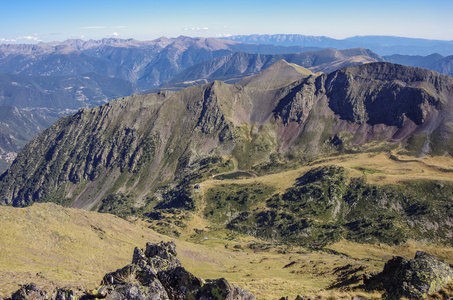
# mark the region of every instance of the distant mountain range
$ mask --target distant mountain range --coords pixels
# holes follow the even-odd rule
[[[167,85],[163,89],[179,89],[195,83],[176,83],[173,78],[183,72],[178,78],[184,81],[194,81],[198,84],[219,78],[215,76],[205,77],[195,71],[185,71],[199,63],[204,64],[203,68],[218,64],[216,60],[224,61],[232,57],[230,64],[238,65],[238,69],[231,68],[223,74],[223,80],[227,80],[226,76],[234,77],[238,81],[246,76],[256,73],[280,59],[285,59],[302,64],[302,59],[296,59],[299,55],[285,55],[281,53],[291,53],[318,49],[311,47],[288,47],[269,45],[246,44],[226,40],[182,37],[172,39],[162,38],[152,41],[144,41],[113,39],[105,39],[98,41],[67,40],[63,42],[43,43],[35,45],[0,45],[0,106],[16,107],[29,110],[38,108],[45,112],[49,109],[62,115],[74,112],[80,108],[101,105],[111,100],[158,87],[171,81],[171,86]],[[305,56],[307,61],[304,65],[316,66],[323,62],[332,62],[329,70],[349,64],[344,58],[354,55],[343,53],[336,58],[332,51],[325,51],[321,53]],[[244,64],[254,64],[243,59],[242,63],[233,61],[243,55],[251,59],[255,56],[259,57],[255,62],[255,67],[250,67],[245,72],[241,72]],[[208,74],[223,72],[221,70],[209,69]],[[260,58],[267,60],[266,65],[259,65]],[[0,172],[4,170],[6,165],[3,160]],[[0,140],[0,148],[8,146]],[[13,137],[18,137],[21,133],[11,133]],[[363,61],[376,61],[369,57]],[[23,128],[25,132],[35,129]],[[338,62],[343,59],[343,63]]]
[[[169,39],[164,37],[151,41],[140,42],[135,40],[107,39],[96,41],[68,40],[64,42],[42,43],[35,45],[0,45],[0,73],[34,76],[81,75],[92,73],[127,80],[144,90],[159,86],[178,73],[190,66],[217,57],[226,55],[240,51],[251,53],[271,54],[308,51],[315,49],[296,46],[291,48],[271,45],[246,44],[232,41],[209,38],[193,38],[183,36]]]
[[[254,35],[236,35],[224,38],[229,40],[246,43],[268,44],[284,46],[297,46],[327,48],[343,49],[363,47],[371,50],[381,55],[391,55],[395,54],[410,55],[429,55],[435,53],[439,53],[442,55],[453,55],[453,41],[435,40],[387,36],[358,36],[342,39],[336,39],[323,36],[308,36],[297,34],[290,34],[258,35]]]
[[[171,89],[175,89],[196,84],[205,83],[215,80],[220,80],[229,83],[235,83],[248,76],[256,74],[280,60],[284,60],[289,63],[293,63],[309,69],[314,72],[323,72],[328,73],[345,66],[357,65],[372,62],[384,61],[381,57],[369,50],[362,48],[357,49],[339,50],[329,49],[290,54],[254,54],[239,52],[200,63],[186,69],[169,80],[169,84],[160,87],[159,90]]]
[[[396,54],[389,56],[384,56],[385,61],[396,63],[404,65],[417,67],[424,68],[436,71],[440,73],[449,75],[453,77],[453,55],[445,57],[437,53],[426,56],[422,56],[400,55]]]

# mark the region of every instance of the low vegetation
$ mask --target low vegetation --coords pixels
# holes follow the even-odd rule
[[[363,244],[342,240],[318,250],[299,246],[271,243],[228,231],[192,231],[191,236],[183,234],[179,239],[161,235],[148,228],[149,223],[134,219],[128,221],[111,215],[66,208],[49,203],[38,204],[25,208],[0,207],[0,237],[2,241],[2,255],[0,259],[0,279],[3,284],[0,288],[0,295],[5,297],[22,285],[34,281],[42,288],[52,289],[69,285],[83,290],[97,288],[103,275],[130,263],[130,256],[136,246],[142,247],[148,242],[158,242],[162,240],[174,240],[177,246],[176,250],[184,266],[192,273],[203,278],[223,278],[254,293],[257,299],[279,299],[285,295],[294,300],[297,295],[321,298],[363,296],[369,298],[379,298],[382,293],[366,291],[360,288],[362,274],[382,270],[384,263],[394,255],[413,257],[417,250],[424,250],[452,264],[453,248],[440,245],[411,242],[395,246],[383,244]],[[193,217],[190,221],[200,225]]]
[[[448,171],[453,166],[453,162],[448,159],[441,161],[433,157],[417,158],[385,153],[366,153],[352,155],[348,154],[320,159],[308,165],[284,172],[245,179],[227,179],[219,180],[215,177],[199,181],[186,192],[188,201],[194,202],[191,214],[201,226],[193,226],[194,222],[189,217],[174,224],[178,235],[191,235],[195,229],[206,233],[227,229],[274,243],[287,243],[316,249],[321,248],[344,239],[362,243],[383,243],[391,245],[398,245],[413,240],[427,241],[452,245],[449,237],[453,230],[451,226],[453,183]],[[159,230],[158,223],[167,225],[161,217],[159,222],[153,222],[154,229]],[[171,219],[167,208],[166,217]]]

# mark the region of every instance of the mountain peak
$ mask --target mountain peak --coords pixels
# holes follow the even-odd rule
[[[282,87],[287,85],[295,81],[308,77],[313,74],[311,71],[296,64],[290,63],[282,59],[276,62],[266,69],[258,74],[248,77],[240,81],[238,84],[243,86],[263,88],[266,89],[273,89]]]

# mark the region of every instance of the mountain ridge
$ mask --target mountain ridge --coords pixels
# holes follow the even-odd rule
[[[239,51],[244,51],[254,53],[274,53],[297,52],[314,49],[295,46],[291,48],[269,45],[246,44],[232,41],[210,38],[192,38],[184,36],[169,39],[164,37],[151,41],[124,40],[111,38],[97,41],[68,40],[64,42],[40,43],[35,45],[29,44],[0,44],[0,73],[40,76],[45,75],[80,75],[91,72],[128,80],[137,85],[144,90],[159,86],[167,80],[189,66],[216,57]]]
[[[239,52],[217,58],[191,66],[178,74],[169,80],[169,85],[160,88],[164,89],[174,83],[192,81],[203,79],[207,81],[220,80],[230,83],[235,83],[246,76],[255,74],[267,68],[277,61],[282,59],[288,62],[293,63],[312,70],[314,72],[330,72],[343,66],[359,64],[371,62],[383,61],[383,59],[371,51],[363,48],[339,50],[329,49],[314,51],[309,51],[301,53],[268,55]]]
[[[452,55],[453,51],[453,41],[424,39],[418,38],[413,38],[390,36],[356,36],[343,39],[336,39],[323,36],[309,36],[298,34],[276,34],[272,35],[266,34],[261,35],[257,34],[251,35],[235,35],[223,38],[229,40],[253,43],[270,44],[290,46],[300,46],[342,49],[350,48],[363,47],[367,48],[381,55],[403,54],[410,55],[429,55],[436,52],[445,55]]]
[[[427,70],[382,63],[372,63],[341,69],[330,74],[310,75],[283,87],[268,90],[238,85],[230,85],[217,81],[206,85],[191,87],[178,92],[163,92],[114,100],[100,107],[81,110],[76,114],[61,119],[27,145],[10,169],[0,177],[1,202],[5,204],[24,205],[47,198],[59,200],[77,207],[94,208],[104,198],[113,192],[134,186],[140,200],[146,198],[146,191],[156,191],[163,182],[184,179],[190,164],[206,157],[231,155],[237,159],[239,168],[249,169],[255,164],[267,160],[271,153],[300,152],[315,155],[336,151],[333,143],[341,143],[346,148],[365,144],[378,138],[383,141],[412,143],[417,153],[452,153],[451,142],[452,131],[448,125],[452,117],[451,109],[453,78]],[[84,187],[78,196],[71,192],[79,185]],[[28,157],[32,154],[37,155],[30,165]],[[392,114],[385,113],[388,107],[395,107]],[[102,182],[103,188],[99,191],[95,187]],[[437,145],[430,149],[422,145]],[[31,187],[27,182],[36,182]],[[419,137],[412,141],[411,136]],[[154,197],[152,192],[147,196]]]

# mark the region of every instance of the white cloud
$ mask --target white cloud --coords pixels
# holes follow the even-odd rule
[[[0,38],[0,42],[14,42],[15,40],[14,39],[10,39]]]
[[[84,27],[79,27],[82,29],[104,29],[108,27],[105,26],[88,26]]]
[[[116,37],[114,36],[118,36],[120,35],[116,32],[113,33],[109,36]]]
[[[228,37],[232,36],[232,34],[217,34],[217,37]]]
[[[209,29],[208,27],[198,28],[200,27],[196,28],[192,27],[190,28],[186,27],[182,29],[184,30],[183,31],[208,31]]]
[[[17,40],[28,40],[39,41],[39,39],[36,35],[36,34],[32,36],[21,36],[14,38]]]
[[[85,27],[80,27],[80,29],[104,29],[108,28],[113,29],[117,29],[126,28],[126,26],[83,26]]]
[[[43,42],[41,41],[43,40],[39,39],[38,34],[35,33],[34,35],[23,36],[19,36],[14,38],[5,39],[7,38],[0,38],[0,43],[11,42],[26,41]]]

